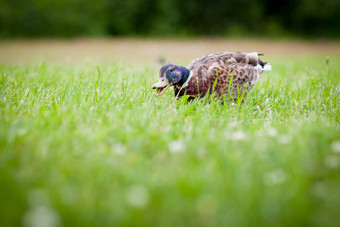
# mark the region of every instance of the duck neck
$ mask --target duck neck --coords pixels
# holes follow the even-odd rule
[[[188,82],[191,76],[192,76],[192,72],[188,69],[186,69],[186,72],[180,81],[179,84],[181,86]]]

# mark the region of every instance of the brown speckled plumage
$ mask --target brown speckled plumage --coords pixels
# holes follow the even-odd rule
[[[193,72],[193,76],[189,81],[187,86],[183,89],[179,86],[175,86],[175,95],[179,97],[185,94],[192,96],[203,95],[207,93],[207,92],[212,93],[213,91],[220,96],[228,93],[228,90],[231,77],[233,74],[233,80],[230,88],[233,92],[232,96],[237,99],[238,95],[238,86],[241,95],[247,87],[246,93],[254,86],[257,81],[257,74],[262,74],[262,69],[255,68],[254,66],[258,65],[258,59],[246,57],[246,54],[240,53],[224,52],[226,53],[211,54],[194,60],[186,67]],[[213,88],[217,76],[218,76],[215,88]]]
[[[228,93],[229,83],[232,97],[236,98],[244,92],[247,93],[255,85],[263,71],[264,70],[270,70],[271,66],[267,63],[262,62],[258,57],[257,52],[250,53],[228,52],[223,53],[211,54],[195,59],[186,68],[191,71],[191,75],[185,84],[174,84],[174,93],[176,97],[180,97],[185,94],[194,97],[200,96],[201,97],[208,93],[214,93],[218,96],[229,95]],[[233,79],[231,83],[230,82],[231,76]],[[214,87],[215,80],[216,82]]]

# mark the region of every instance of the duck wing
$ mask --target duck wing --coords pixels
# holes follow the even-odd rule
[[[263,70],[270,70],[270,65],[261,61],[258,57],[258,53],[254,52],[250,53],[230,52],[226,52],[222,53],[219,53],[207,55],[194,60],[186,67],[193,73],[186,85],[183,88],[175,87],[175,95],[180,96],[185,93],[192,96],[204,95],[207,93],[216,93],[220,96],[228,93],[229,87],[229,83],[232,91],[232,97],[236,98],[245,91],[247,92],[255,85],[259,78],[259,77]],[[231,76],[233,78],[231,84],[230,82]]]

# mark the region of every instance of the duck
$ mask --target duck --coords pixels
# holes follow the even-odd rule
[[[237,52],[221,52],[207,55],[194,59],[186,67],[173,64],[166,64],[160,68],[158,82],[151,87],[156,90],[155,95],[158,96],[162,95],[170,86],[174,86],[174,96],[178,99],[185,95],[188,95],[190,100],[203,97],[208,94],[213,94],[217,97],[223,97],[223,96],[235,98],[235,100],[241,96],[245,97],[258,81],[263,71],[271,71],[272,69],[270,63],[262,61],[259,56],[263,55],[256,52],[245,53]],[[241,101],[244,102],[244,97]]]

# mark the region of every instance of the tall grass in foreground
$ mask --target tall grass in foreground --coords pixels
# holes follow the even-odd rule
[[[103,64],[97,68],[94,64],[55,66],[45,63],[38,66],[14,67],[0,65],[0,226],[82,226],[101,225],[146,226],[262,226],[285,225],[339,226],[340,194],[340,131],[339,127],[340,57],[332,57],[328,66],[323,57],[310,57],[306,59],[280,59],[272,61],[273,71],[263,75],[258,85],[248,95],[244,105],[221,104],[213,100],[204,104],[198,99],[189,104],[183,100],[174,101],[172,90],[159,97],[153,96],[151,87],[157,76],[157,68],[132,66],[127,64]]]

